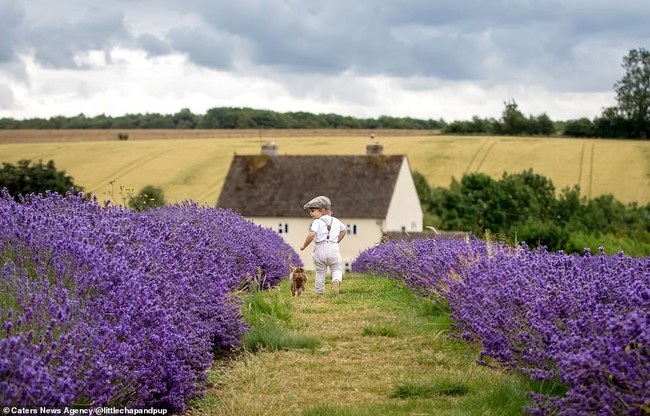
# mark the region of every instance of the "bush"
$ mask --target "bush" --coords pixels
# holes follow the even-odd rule
[[[650,244],[627,237],[620,237],[608,234],[598,236],[581,232],[577,232],[571,234],[566,244],[565,251],[571,253],[582,253],[586,247],[595,253],[601,246],[608,254],[615,254],[622,250],[627,256],[650,256]]]
[[[50,160],[45,165],[40,159],[38,163],[32,163],[31,160],[20,160],[16,166],[8,163],[3,163],[0,173],[0,189],[6,188],[8,192],[16,198],[20,195],[39,194],[43,194],[47,191],[55,192],[62,195],[71,190],[75,193],[81,192],[83,188],[74,185],[72,176],[66,175],[65,171],[59,171],[55,166],[54,161]]]
[[[136,196],[130,197],[128,204],[130,208],[136,211],[144,211],[148,209],[161,207],[165,204],[164,192],[161,188],[150,185],[146,185]]]
[[[596,130],[592,121],[587,118],[582,118],[575,120],[570,120],[566,122],[563,133],[565,136],[574,137],[596,137]]]
[[[650,204],[643,206],[633,203],[626,205],[616,199],[610,194],[588,199],[581,197],[579,187],[565,188],[556,196],[553,182],[529,169],[515,174],[504,173],[502,179],[496,180],[483,173],[470,173],[463,175],[460,181],[453,180],[449,188],[430,188],[424,178],[416,172],[413,176],[426,217],[439,230],[468,231],[478,235],[484,235],[486,231],[496,235],[502,235],[512,240],[525,241],[530,246],[545,246],[549,249],[582,253],[584,247],[590,246],[594,251],[606,241],[610,252],[625,248],[626,253],[633,255],[644,255],[649,253],[643,247],[650,245]],[[573,236],[577,233],[589,237],[587,245]],[[606,240],[597,241],[602,235]]]

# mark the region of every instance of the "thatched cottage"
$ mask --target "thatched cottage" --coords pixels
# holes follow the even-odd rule
[[[407,157],[403,155],[384,155],[382,145],[375,142],[368,145],[366,155],[334,155],[330,156],[278,155],[278,146],[272,143],[265,144],[260,155],[234,155],[217,204],[218,207],[232,209],[259,225],[272,228],[282,236],[297,252],[309,229],[311,218],[302,208],[307,201],[318,195],[327,195],[332,201],[333,215],[347,225],[347,235],[340,247],[346,270],[360,251],[379,243],[386,234],[392,232],[405,233],[423,231],[423,215]],[[311,246],[299,254],[307,269],[313,269]]]

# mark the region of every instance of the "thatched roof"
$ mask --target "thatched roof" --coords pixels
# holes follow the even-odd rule
[[[299,156],[295,155],[281,156],[255,155],[240,156],[236,155],[233,159],[218,201],[217,206],[234,210],[248,217],[302,217],[307,216],[302,206],[317,195],[325,195],[331,198],[334,215],[342,217],[371,218],[382,219],[386,217],[404,155]]]

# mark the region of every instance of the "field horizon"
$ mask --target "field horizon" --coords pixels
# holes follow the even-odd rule
[[[636,202],[641,205],[650,204],[650,141],[629,140],[486,136],[448,136],[432,131],[390,130],[309,130],[0,130],[0,163],[15,163],[22,159],[54,161],[57,168],[72,176],[75,184],[102,200],[119,199],[120,186],[135,188],[136,192],[148,184],[163,188],[168,203],[192,200],[204,205],[215,206],[233,154],[259,154],[262,145],[268,141],[277,142],[280,155],[335,155],[364,154],[371,133],[384,147],[384,154],[406,154],[412,169],[424,175],[432,187],[449,187],[453,178],[459,180],[465,173],[482,172],[498,180],[505,173],[517,173],[529,169],[550,179],[559,193],[565,187],[580,186],[582,196],[589,198],[610,194],[623,203]],[[129,134],[128,140],[117,140],[117,133]]]

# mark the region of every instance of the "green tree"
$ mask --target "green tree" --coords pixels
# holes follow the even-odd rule
[[[505,213],[505,222],[492,224],[492,229],[504,232],[509,232],[521,224],[526,222],[531,218],[541,222],[548,221],[555,204],[555,188],[552,181],[541,175],[535,173],[530,169],[520,173],[512,174],[504,174],[502,179],[497,184],[498,192],[494,195],[492,205],[499,211]]]
[[[623,116],[618,107],[609,107],[604,109],[600,117],[597,117],[594,121],[595,137],[617,138],[618,137],[633,137],[634,135],[631,121]]]
[[[188,108],[184,108],[173,116],[173,123],[177,129],[194,129],[199,123],[198,117],[191,112]]]
[[[567,121],[564,127],[563,134],[570,137],[595,137],[596,133],[594,123],[590,119],[586,118],[579,118],[581,119]]]
[[[128,204],[131,209],[138,211],[144,211],[149,209],[162,207],[165,202],[163,189],[152,185],[147,185],[136,195],[129,199]]]
[[[630,50],[628,55],[624,58],[622,66],[625,70],[625,76],[614,85],[617,97],[618,107],[622,115],[632,123],[636,137],[646,138],[650,125],[650,52],[643,48]]]
[[[457,207],[459,217],[463,219],[465,230],[474,232],[476,234],[481,235],[488,229],[495,231],[491,224],[497,222],[501,222],[500,218],[506,214],[502,212],[497,212],[491,204],[492,200],[497,193],[497,185],[496,181],[486,174],[477,172],[464,174],[457,189],[461,196],[460,203]]]
[[[525,228],[533,230],[542,228],[531,226],[531,221],[540,224],[553,222],[556,202],[554,185],[549,179],[530,170],[519,173],[505,175],[498,181],[483,173],[469,173],[464,175],[460,182],[453,181],[449,190],[437,188],[431,191],[429,205],[440,222],[435,225],[442,229],[471,231],[480,236],[486,231],[502,234],[518,234]]]
[[[496,120],[492,119],[482,119],[477,116],[473,116],[471,121],[454,121],[444,126],[441,133],[450,134],[479,134],[494,133],[493,128]]]
[[[487,230],[509,241],[525,242],[532,247],[544,245],[551,250],[562,250],[581,253],[584,247],[597,247],[604,244],[610,253],[623,249],[628,255],[646,255],[650,253],[650,204],[639,206],[633,203],[626,206],[609,195],[600,196],[590,200],[580,196],[580,190],[578,186],[564,188],[556,198],[553,182],[529,169],[520,173],[503,175],[502,179],[497,181],[482,173],[467,173],[458,181],[454,179],[448,189],[437,187],[430,190],[429,208],[425,215],[433,226],[440,230],[469,231],[481,237]],[[415,178],[419,194],[425,189],[420,179]]]
[[[465,134],[469,131],[468,130],[467,122],[461,121],[453,121],[445,126],[442,130],[443,135],[444,134]]]
[[[425,179],[424,175],[417,171],[414,171],[412,175],[418,196],[421,204],[424,209],[428,209],[431,201],[431,189],[426,178]]]
[[[424,216],[424,226],[439,224],[441,220],[435,215],[435,211],[433,208],[433,198],[432,190],[425,176],[417,171],[413,171],[413,179],[423,212]]]
[[[531,116],[529,117],[527,129],[527,133],[534,135],[539,135],[550,136],[555,134],[555,128],[554,124],[547,114],[543,112],[543,114],[536,116],[538,117]]]
[[[514,99],[509,102],[504,102],[505,108],[502,117],[502,129],[501,133],[508,135],[519,135],[525,133],[527,130],[528,121],[523,114],[518,108],[518,106]]]
[[[586,203],[586,198],[580,197],[580,187],[576,185],[572,187],[566,187],[562,189],[556,201],[553,215],[554,221],[561,225],[565,226],[570,223],[575,216],[579,216],[581,213],[581,206]]]
[[[48,191],[64,194],[71,190],[76,193],[81,192],[84,188],[74,185],[72,176],[66,175],[65,171],[60,171],[56,169],[54,162],[51,160],[45,164],[40,159],[38,163],[33,163],[29,160],[19,160],[17,166],[4,162],[0,171],[0,188],[6,188],[11,195],[16,199],[18,195],[28,195],[32,193],[39,194],[43,194]]]
[[[174,120],[171,116],[167,116],[157,113],[148,113],[140,117],[141,119],[140,128],[147,129],[171,129],[175,128]]]

